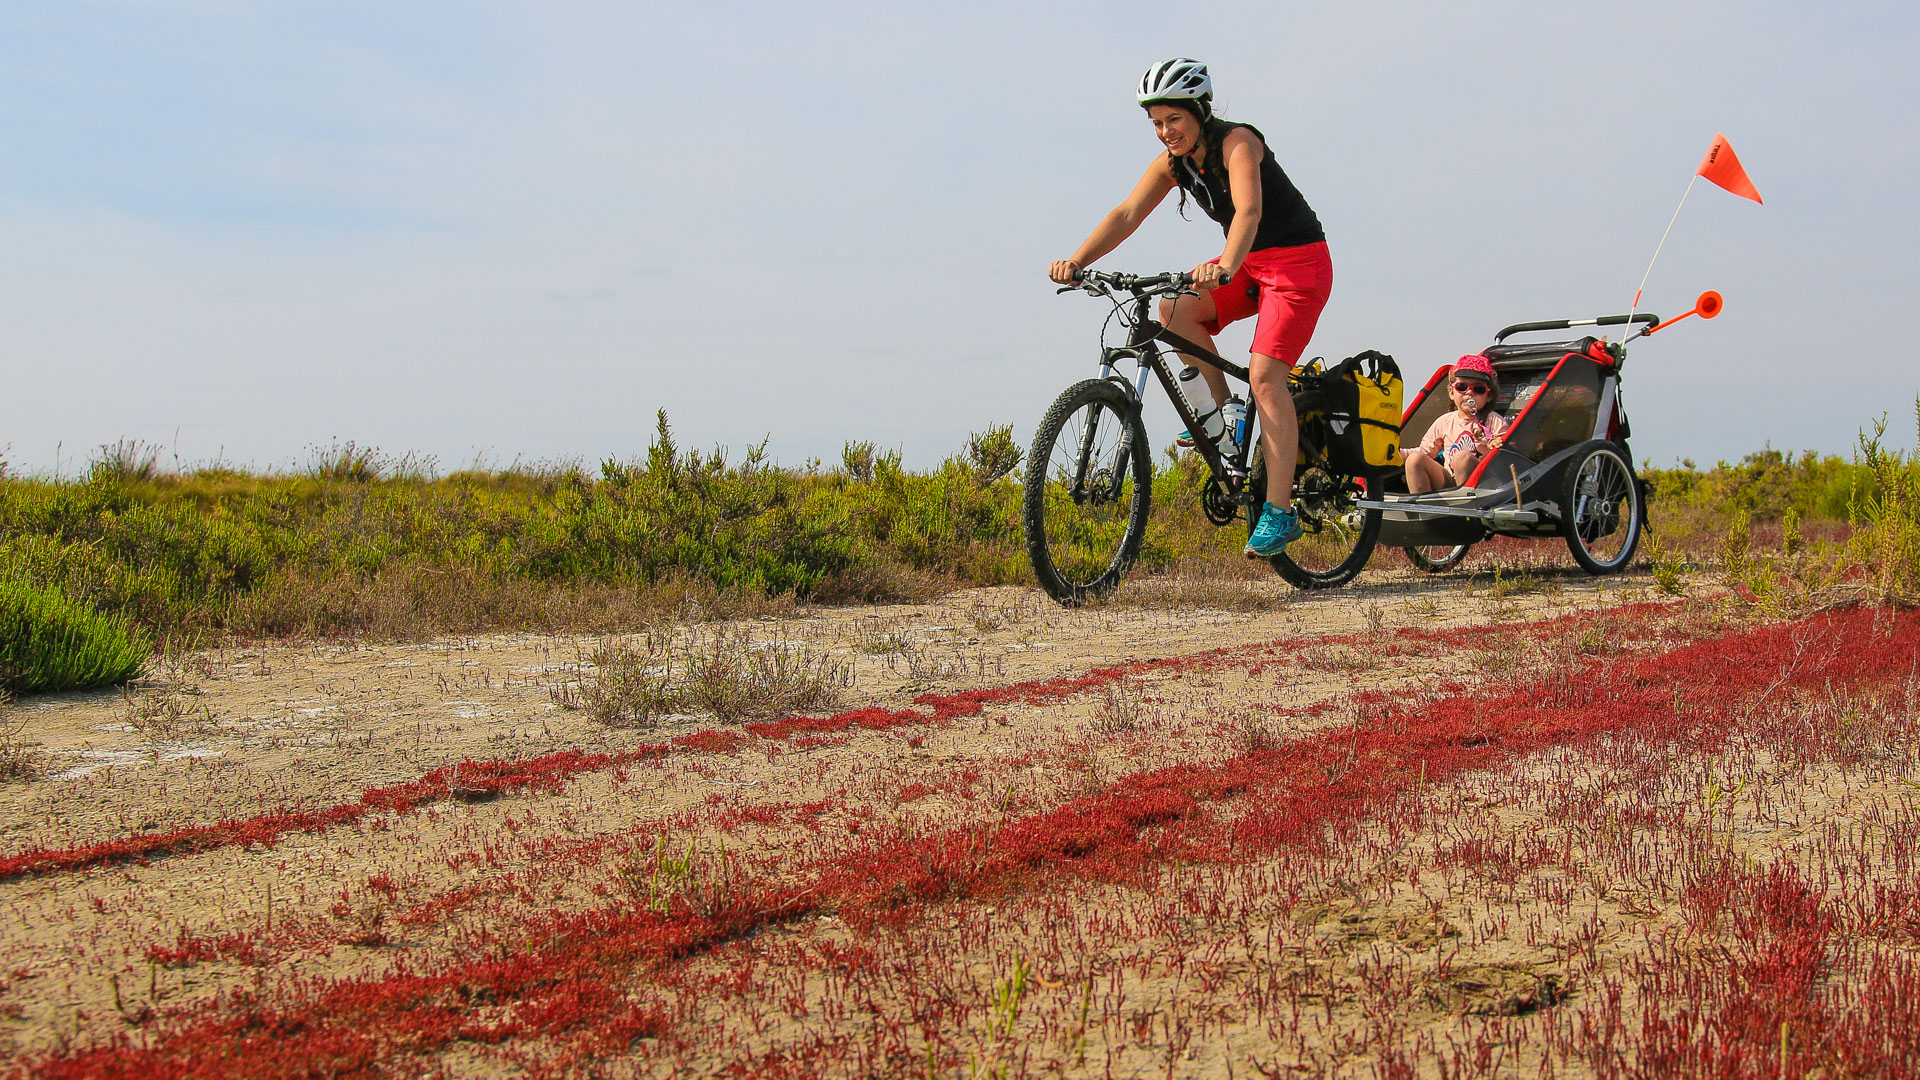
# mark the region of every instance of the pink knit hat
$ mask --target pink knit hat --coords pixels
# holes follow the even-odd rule
[[[1451,372],[1452,376],[1467,375],[1476,375],[1491,385],[1497,380],[1490,360],[1486,356],[1478,354],[1463,355],[1454,365]]]

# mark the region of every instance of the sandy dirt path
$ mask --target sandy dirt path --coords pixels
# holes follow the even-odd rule
[[[587,770],[548,787],[481,802],[446,801],[416,813],[376,814],[326,832],[296,830],[273,842],[0,881],[9,917],[0,938],[11,968],[0,977],[0,1033],[15,1054],[47,1053],[137,1031],[154,1017],[283,979],[363,977],[505,947],[501,934],[529,908],[579,912],[607,902],[652,903],[664,844],[709,856],[722,848],[762,878],[831,853],[838,837],[937,830],[990,806],[1003,815],[1053,806],[1132,772],[1242,753],[1252,740],[1278,744],[1338,721],[1356,691],[1405,695],[1460,674],[1456,652],[1384,646],[1396,630],[1499,626],[1648,599],[1645,581],[1547,576],[1541,589],[1510,596],[1487,581],[1386,578],[1349,590],[1299,595],[1274,582],[1236,586],[1239,611],[1131,603],[1067,612],[1026,589],[972,590],[925,605],[808,611],[796,618],[721,626],[654,627],[650,633],[697,645],[718,635],[835,658],[849,673],[837,709],[911,709],[916,698],[1072,676],[1112,665],[1228,651],[1218,663],[1150,670],[1041,701],[1005,700],[958,720],[704,749],[697,745],[632,767]],[[609,728],[555,703],[569,685],[591,677],[592,640],[519,635],[395,645],[272,645],[179,657],[130,694],[63,695],[26,702],[15,710],[48,762],[48,778],[0,789],[4,855],[76,847],[231,819],[337,805],[461,761],[534,758],[577,747],[605,754],[738,727],[703,715],[672,716],[650,729]]]

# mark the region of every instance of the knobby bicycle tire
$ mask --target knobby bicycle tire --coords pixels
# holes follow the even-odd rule
[[[1150,512],[1152,471],[1151,454],[1140,412],[1128,393],[1110,380],[1090,379],[1071,386],[1058,397],[1041,420],[1028,454],[1022,500],[1022,519],[1030,561],[1040,586],[1058,601],[1072,607],[1116,589],[1139,552]]]
[[[1382,520],[1380,511],[1352,508],[1335,513],[1325,512],[1350,499],[1354,477],[1336,475],[1317,468],[1306,468],[1296,474],[1293,496],[1294,510],[1302,515],[1303,525],[1320,525],[1320,532],[1311,531],[1268,560],[1275,572],[1295,587],[1305,590],[1338,587],[1347,584],[1365,568],[1378,542]],[[1256,449],[1249,481],[1255,493],[1264,490],[1265,480],[1264,454]],[[1250,535],[1264,511],[1264,503],[1248,506],[1248,527]],[[1328,484],[1340,493],[1328,495]]]

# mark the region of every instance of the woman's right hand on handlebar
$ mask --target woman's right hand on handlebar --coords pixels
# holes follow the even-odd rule
[[[1216,260],[1200,264],[1190,271],[1191,283],[1196,290],[1209,291],[1228,283],[1230,276]]]
[[[1083,268],[1081,264],[1071,259],[1052,261],[1049,270],[1049,276],[1055,283],[1063,285],[1070,285],[1075,283],[1075,275]]]

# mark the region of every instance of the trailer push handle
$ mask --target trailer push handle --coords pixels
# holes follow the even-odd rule
[[[1510,335],[1527,332],[1560,330],[1586,326],[1606,326],[1633,323],[1655,324],[1659,322],[1658,316],[1651,313],[1636,313],[1631,315],[1614,315],[1578,320],[1555,320],[1517,324],[1504,328],[1496,335],[1495,343],[1503,342]]]

